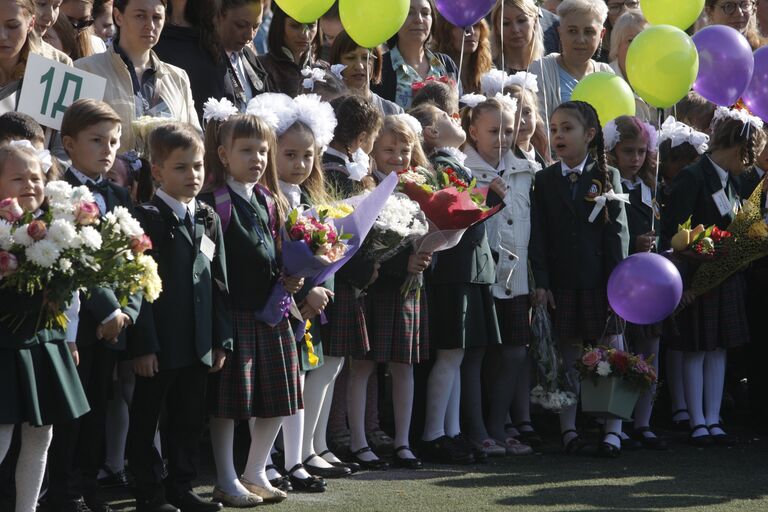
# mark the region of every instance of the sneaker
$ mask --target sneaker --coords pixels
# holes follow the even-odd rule
[[[490,457],[502,457],[506,455],[507,451],[505,447],[499,444],[494,440],[494,439],[488,438],[481,441],[477,441],[470,439],[470,441],[475,448],[476,449],[481,451]]]
[[[423,441],[419,453],[422,458],[427,461],[436,463],[453,464],[471,464],[475,462],[474,456],[456,444],[454,440],[448,436],[443,436],[431,441]]]

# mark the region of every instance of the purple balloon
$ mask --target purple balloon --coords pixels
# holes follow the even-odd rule
[[[608,299],[613,310],[622,318],[635,324],[646,325],[662,321],[674,312],[681,299],[683,291],[682,279],[675,265],[663,256],[652,253],[636,253],[623,260],[613,271],[608,282]]]
[[[755,66],[751,82],[743,95],[744,102],[753,114],[757,115],[764,121],[768,122],[768,47],[762,47],[754,53]]]
[[[436,0],[436,8],[444,18],[454,25],[463,28],[471,27],[485,17],[491,11],[497,0]]]
[[[747,88],[753,75],[754,65],[754,60],[751,47],[745,37],[732,27],[724,25],[711,25],[697,32],[692,38],[697,48],[699,57],[699,69],[697,78],[693,86],[694,90],[708,100],[718,105],[729,107],[736,103]]]

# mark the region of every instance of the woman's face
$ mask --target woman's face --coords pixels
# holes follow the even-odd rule
[[[528,15],[517,7],[511,6],[504,9],[504,15],[502,21],[502,30],[504,41],[504,47],[507,49],[514,49],[527,48],[533,40],[534,36],[536,19]]]
[[[712,8],[707,9],[707,15],[711,24],[720,24],[729,26],[737,30],[742,33],[745,33],[755,8],[755,4],[753,0],[719,0]]]
[[[105,11],[99,16],[95,20],[93,27],[94,33],[100,38],[106,42],[107,41],[114,37],[116,32],[112,16],[112,4],[106,4]]]
[[[608,8],[608,19],[607,19],[609,26],[613,27],[620,16],[630,9],[634,9],[639,8],[640,4],[638,0],[605,0]]]
[[[120,42],[128,47],[141,51],[147,51],[154,47],[159,39],[165,20],[165,8],[160,0],[130,0],[126,6],[124,13],[115,8],[115,22],[120,28]]]
[[[407,18],[397,34],[400,40],[408,41],[422,45],[426,42],[431,32],[432,24],[433,20],[432,15],[432,10],[428,0],[411,0]]]
[[[640,27],[631,27],[626,31],[622,40],[618,44],[617,58],[622,69],[624,68],[629,47],[634,39],[648,26],[644,25]]]
[[[457,27],[454,26],[451,30],[451,45],[456,52],[460,53],[463,44],[464,50],[464,55],[468,56],[476,52],[479,46],[482,27],[481,26],[483,22],[482,20],[465,31],[463,28]]]
[[[285,46],[289,51],[295,55],[304,55],[310,50],[312,42],[317,34],[317,23],[303,24],[291,18],[286,18],[285,25],[285,31],[284,40]]]
[[[35,3],[35,27],[40,35],[44,36],[49,28],[54,25],[58,17],[62,0],[37,0]]]
[[[370,76],[372,75],[374,67],[374,57],[367,48],[358,47],[354,50],[340,55],[340,64],[347,66],[342,72],[343,79],[349,89],[358,90],[366,89]],[[369,67],[366,73],[366,66]]]
[[[221,43],[225,50],[229,52],[238,52],[243,50],[243,48],[253,40],[263,20],[263,12],[260,4],[256,3],[249,3],[242,6],[231,8],[217,18],[217,29]]]
[[[66,0],[61,4],[60,13],[66,16],[78,32],[93,24],[92,11],[93,3],[82,0]]]
[[[585,63],[595,54],[599,46],[605,31],[599,19],[594,16],[589,14],[574,13],[561,18],[561,23],[558,29],[561,39],[563,56],[574,62]]]
[[[17,59],[27,39],[29,32],[33,29],[34,17],[29,15],[15,0],[0,0],[0,60]]]

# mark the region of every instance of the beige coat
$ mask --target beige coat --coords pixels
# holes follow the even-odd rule
[[[107,84],[104,100],[114,108],[123,121],[121,140],[120,153],[135,149],[135,139],[131,124],[135,119],[135,97],[128,67],[111,46],[106,52],[79,59],[73,64],[78,68],[106,78]],[[174,120],[189,123],[202,132],[195,109],[188,77],[184,70],[160,61],[154,52],[150,52],[151,62],[156,71],[156,90],[160,97],[168,106]]]

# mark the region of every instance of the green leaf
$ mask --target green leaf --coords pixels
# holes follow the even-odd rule
[[[350,233],[345,233],[338,236],[338,239],[343,240],[349,240],[355,237],[354,236],[354,235]]]

